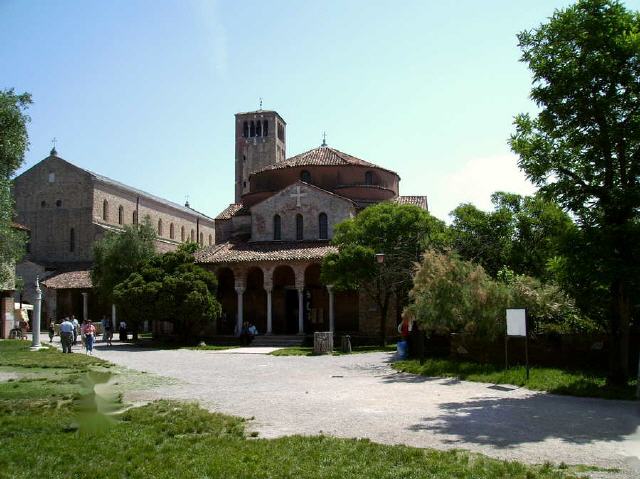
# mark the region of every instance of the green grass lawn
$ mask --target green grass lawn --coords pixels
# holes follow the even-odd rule
[[[184,348],[185,349],[195,350],[202,351],[214,351],[234,349],[238,348],[241,346],[233,345],[206,345],[204,346],[192,346]]]
[[[292,436],[274,440],[256,439],[245,432],[246,423],[243,419],[207,412],[195,404],[169,401],[156,401],[145,406],[123,410],[118,395],[107,408],[103,389],[95,396],[93,384],[104,383],[109,374],[118,374],[118,368],[108,368],[103,361],[80,354],[65,355],[53,350],[31,353],[23,341],[0,341],[1,371],[18,373],[20,378],[0,383],[0,478],[227,478],[328,478],[344,479],[367,478],[461,478],[518,478],[527,479],[572,478],[585,468],[547,465],[533,466],[496,460],[462,451],[442,451],[376,444],[366,440],[337,439],[324,436],[310,437]]]
[[[313,347],[295,347],[291,347],[283,348],[272,352],[269,354],[276,356],[313,356]],[[393,345],[389,345],[385,347],[377,346],[360,346],[352,348],[352,354],[376,352],[395,352],[397,346]],[[334,349],[333,355],[343,355],[345,354],[338,349]]]
[[[397,361],[392,366],[399,371],[433,377],[452,377],[470,381],[521,386],[530,389],[566,395],[612,399],[635,399],[635,381],[631,381],[625,388],[611,388],[606,386],[605,374],[601,373],[580,371],[572,371],[553,368],[531,367],[530,372],[530,379],[526,381],[526,372],[523,366],[514,367],[507,369],[491,364],[483,364],[445,359],[427,359],[422,366],[418,360]]]

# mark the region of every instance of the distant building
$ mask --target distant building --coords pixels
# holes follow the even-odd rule
[[[426,196],[399,196],[399,177],[397,173],[329,147],[324,140],[320,147],[286,159],[286,124],[278,112],[259,110],[235,115],[235,201],[216,217],[216,244],[202,249],[196,253],[196,262],[216,272],[219,281],[218,296],[223,308],[223,314],[217,325],[218,334],[232,334],[246,320],[253,322],[261,333],[284,334],[303,334],[328,330],[373,335],[379,333],[379,310],[362,292],[335,292],[320,280],[320,262],[328,254],[337,250],[330,243],[336,224],[354,216],[367,206],[383,201],[414,204],[427,210]],[[392,306],[390,316],[396,311]]]
[[[72,313],[81,319],[98,319],[104,314],[111,314],[111,305],[100,304],[99,298],[92,298],[89,272],[93,259],[93,243],[102,238],[107,231],[120,231],[127,225],[134,224],[148,217],[157,233],[156,249],[160,252],[175,250],[180,243],[188,241],[196,242],[203,246],[215,244],[215,228],[213,219],[189,207],[188,203],[184,206],[166,200],[79,167],[59,157],[54,148],[50,155],[15,179],[14,187],[17,221],[30,229],[27,257],[15,268],[26,284],[21,299],[32,303],[35,292],[34,284],[36,275],[45,280],[45,305],[42,316],[58,319]]]

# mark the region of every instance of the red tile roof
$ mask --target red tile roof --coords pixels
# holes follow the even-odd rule
[[[242,215],[246,215],[250,214],[249,210],[241,204],[231,204],[221,212],[215,219],[218,220],[225,220],[230,219],[234,216]]]
[[[45,280],[42,284],[48,288],[55,289],[83,289],[92,288],[92,284],[90,274],[90,270],[83,270],[79,271],[74,271],[59,273]]]
[[[396,173],[330,147],[322,146],[292,157],[283,161],[275,163],[253,173],[252,175],[265,171],[304,166],[349,166],[347,165],[368,167],[381,169],[396,174]]]
[[[417,206],[423,209],[428,211],[428,205],[426,196],[398,196],[394,201],[399,204],[409,204]]]
[[[293,261],[297,260],[306,261],[323,259],[327,254],[338,252],[337,248],[325,241],[291,242],[278,241],[280,242],[262,242],[258,243],[236,242],[229,242],[204,248],[195,253],[196,263],[231,263],[273,261]]]

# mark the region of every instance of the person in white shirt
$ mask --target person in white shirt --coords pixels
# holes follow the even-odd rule
[[[72,316],[71,314],[71,321],[73,325],[74,329],[73,330],[73,345],[76,345],[77,341],[77,337],[79,333],[79,329],[80,327],[79,323],[73,314]]]
[[[60,326],[60,334],[63,353],[72,353],[71,348],[73,340],[74,334],[75,329],[73,324],[68,318],[64,318],[64,319]]]

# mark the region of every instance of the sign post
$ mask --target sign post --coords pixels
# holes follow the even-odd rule
[[[507,351],[508,339],[510,336],[521,337],[525,337],[525,351],[526,373],[526,379],[529,380],[530,371],[529,373],[528,350],[528,339],[526,319],[526,309],[506,309],[506,316],[507,330],[505,338],[505,368],[508,368],[508,349]]]

